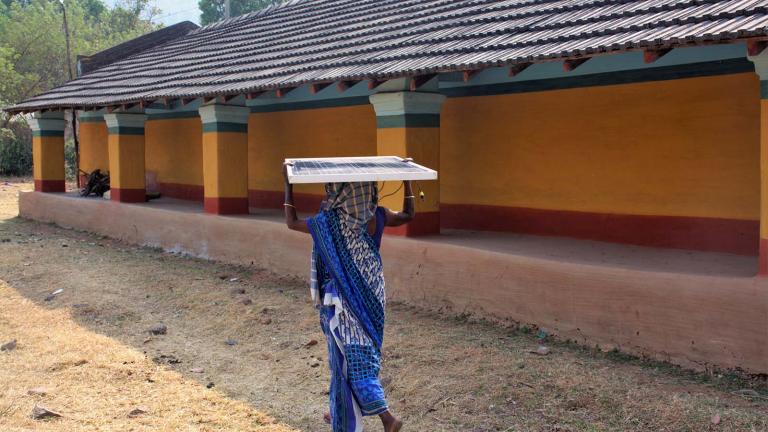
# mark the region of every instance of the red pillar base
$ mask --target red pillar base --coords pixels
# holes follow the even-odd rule
[[[34,190],[40,192],[52,193],[56,193],[65,192],[65,180],[39,180],[35,179],[34,182]]]
[[[231,198],[225,197],[204,197],[204,209],[205,213],[222,215],[229,214],[249,214],[248,197],[243,197]]]
[[[398,227],[392,227],[386,228],[385,233],[393,235],[400,235],[410,237],[416,237],[428,235],[436,235],[440,233],[440,212],[417,212],[415,219],[408,224]]]
[[[758,272],[758,276],[768,276],[768,239],[761,238],[759,242]]]
[[[145,189],[125,189],[112,188],[110,191],[110,197],[112,201],[120,202],[125,203],[138,203],[146,201],[146,194]]]

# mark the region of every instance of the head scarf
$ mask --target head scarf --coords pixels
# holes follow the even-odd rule
[[[325,186],[327,197],[323,210],[336,210],[340,212],[343,219],[349,227],[355,230],[359,230],[366,229],[368,223],[375,214],[378,203],[378,184],[375,182],[345,182],[343,183],[327,183]]]

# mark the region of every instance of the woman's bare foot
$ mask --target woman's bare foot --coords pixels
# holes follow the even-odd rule
[[[331,424],[332,420],[332,418],[330,412],[326,412],[323,417],[326,424]]]
[[[389,411],[387,411],[379,415],[381,420],[384,427],[384,432],[399,432],[401,429],[403,424],[402,421],[393,416]]]

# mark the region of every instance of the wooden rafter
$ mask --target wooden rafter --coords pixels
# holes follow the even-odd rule
[[[286,96],[289,93],[297,88],[298,87],[286,87],[282,88],[279,88],[276,90],[276,94],[278,98],[282,98]]]
[[[432,79],[438,75],[436,74],[428,74],[426,75],[421,75],[412,77],[409,84],[410,91],[415,91],[423,86]]]
[[[352,87],[362,81],[360,80],[342,80],[344,81],[340,81],[337,85],[337,89],[339,92],[343,92]]]
[[[565,72],[569,72],[574,70],[589,60],[590,60],[590,57],[584,57],[580,58],[568,59],[563,62],[563,68]]]
[[[509,77],[513,77],[516,76],[525,70],[533,64],[531,63],[518,63],[520,64],[515,64],[511,66],[510,65],[509,73]]]
[[[310,85],[310,93],[312,94],[316,94],[331,85],[332,83],[328,82],[326,83],[314,83]]]
[[[756,56],[763,52],[768,46],[768,41],[762,40],[748,40],[747,43],[747,52],[749,56]]]
[[[257,98],[265,93],[264,91],[258,91],[256,92],[247,93],[246,95],[246,99],[248,100],[252,100]]]
[[[483,69],[476,69],[474,70],[466,70],[462,71],[462,81],[466,83],[467,82],[468,82],[482,70]]]
[[[373,90],[378,87],[385,82],[386,82],[386,80],[382,80],[372,79],[368,81],[368,88],[369,90]]]
[[[643,51],[643,55],[644,63],[652,63],[656,61],[667,54],[672,51],[672,48],[665,48],[661,49],[647,49]]]

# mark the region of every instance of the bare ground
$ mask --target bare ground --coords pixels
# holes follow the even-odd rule
[[[320,418],[326,409],[328,375],[324,342],[305,282],[273,274],[267,269],[234,266],[188,258],[16,218],[17,191],[32,188],[28,182],[0,183],[0,343],[18,338],[18,349],[0,353],[0,428],[67,430],[289,430],[276,422],[305,431],[328,431]],[[388,310],[383,379],[393,411],[404,418],[407,431],[768,431],[768,388],[763,377],[747,377],[729,373],[696,374],[669,366],[549,340],[550,353],[544,357],[532,353],[539,344],[527,328],[506,328],[394,304]],[[36,402],[63,413],[64,417],[41,423],[28,417]],[[39,385],[53,388],[47,396],[27,395],[28,389]],[[167,325],[167,334],[150,336],[147,330],[158,322]],[[135,406],[146,406],[146,413],[132,419],[125,414]],[[367,430],[379,430],[375,419],[369,419]],[[43,300],[57,289],[65,290],[50,301]]]

